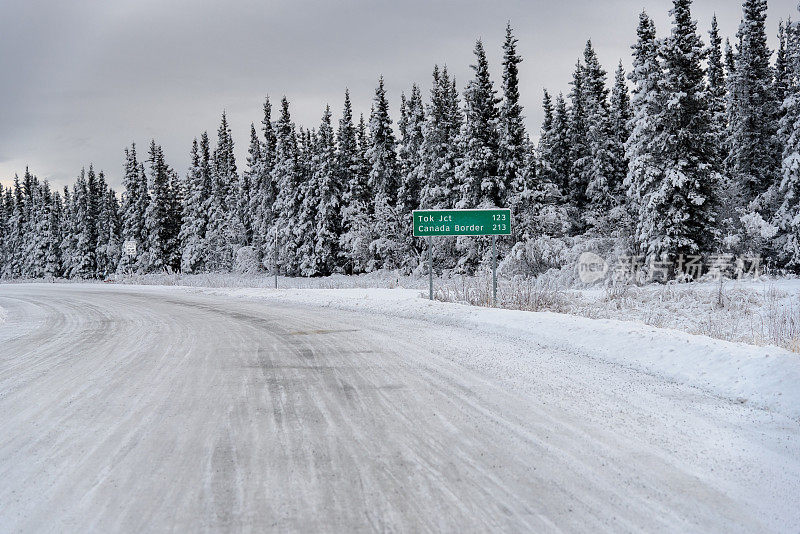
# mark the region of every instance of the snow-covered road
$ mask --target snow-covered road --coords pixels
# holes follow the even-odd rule
[[[800,425],[795,418],[743,404],[611,362],[566,350],[563,344],[532,343],[463,326],[443,326],[420,320],[275,301],[255,301],[162,287],[24,284],[0,286],[0,304],[8,317],[0,327],[0,532],[213,530],[473,532],[492,531],[552,531],[797,532],[800,525]]]

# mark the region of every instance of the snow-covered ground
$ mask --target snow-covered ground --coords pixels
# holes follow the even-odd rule
[[[599,319],[615,319],[629,321],[727,340],[762,346],[774,345],[800,354],[800,278],[768,278],[725,281],[721,289],[719,283],[709,282],[678,284],[622,285],[611,287],[576,287],[544,277],[538,280],[520,279],[499,279],[497,307],[535,311],[549,311]],[[279,277],[278,286],[282,289],[318,289],[399,288],[427,290],[428,282],[426,277],[404,275],[391,271],[379,271],[357,276],[336,275],[320,278],[295,278]],[[179,275],[151,274],[140,276],[113,278],[112,282],[130,284],[231,288],[274,288],[274,278],[268,275],[224,274]],[[484,306],[490,306],[491,279],[485,276],[471,277],[453,275],[436,278],[434,286],[436,300]]]
[[[275,528],[284,531],[423,530],[757,532],[796,532],[800,522],[800,434],[797,355],[781,349],[732,343],[636,323],[544,312],[493,309],[426,300],[419,289],[282,289],[171,287],[106,284],[0,285],[0,303],[10,314],[0,329],[0,414],[0,436],[0,525],[0,531],[77,530],[210,530]]]
[[[755,346],[739,342],[730,342],[688,333],[674,329],[653,327],[640,322],[611,319],[596,319],[549,312],[535,312],[477,307],[427,300],[419,290],[407,289],[356,288],[352,289],[294,289],[278,290],[246,288],[186,288],[186,290],[252,299],[365,312],[387,316],[420,319],[435,325],[465,327],[494,336],[513,339],[531,346],[545,345],[623,365],[680,383],[691,385],[732,400],[776,411],[800,420],[800,355],[775,346]],[[498,354],[496,364],[505,366],[515,372],[535,372],[528,366],[510,359],[509,355]],[[441,343],[446,344],[449,340],[444,336]]]

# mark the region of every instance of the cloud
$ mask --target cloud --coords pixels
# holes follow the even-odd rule
[[[0,177],[6,182],[28,162],[33,172],[63,186],[91,162],[106,172],[111,185],[119,186],[123,163],[123,148],[133,141],[144,146],[152,137],[164,146],[168,162],[180,172],[185,172],[192,138],[207,129],[213,138],[222,110],[227,110],[243,165],[251,122],[260,124],[263,99],[269,93],[276,104],[284,93],[291,99],[293,118],[307,127],[317,126],[326,103],[339,115],[345,88],[350,88],[356,112],[368,113],[376,79],[384,74],[396,121],[400,92],[409,90],[412,82],[420,83],[426,96],[433,63],[447,64],[462,89],[469,75],[475,38],[484,39],[496,85],[499,90],[500,52],[506,21],[512,21],[524,61],[521,67],[521,93],[528,129],[535,135],[541,121],[540,101],[543,87],[566,92],[571,72],[590,36],[606,69],[612,72],[620,58],[628,65],[638,14],[644,7],[655,17],[661,36],[669,29],[665,1],[534,1],[462,2],[413,0],[400,2],[181,1],[77,2],[6,0],[0,20],[0,72],[7,73],[0,92]],[[697,1],[694,15],[705,38],[712,12],[717,12],[723,32],[734,36],[741,9],[729,0]],[[778,19],[795,13],[792,0],[771,1],[769,31],[774,35]]]

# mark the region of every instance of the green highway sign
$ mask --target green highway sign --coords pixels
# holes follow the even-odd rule
[[[492,235],[511,235],[511,209],[503,208],[490,209],[432,210],[416,210],[412,212],[413,224],[413,233],[415,237],[468,235],[469,236]]]

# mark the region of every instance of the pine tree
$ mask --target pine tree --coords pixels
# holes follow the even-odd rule
[[[406,100],[403,94],[401,98],[401,118],[399,122],[400,138],[398,149],[398,158],[401,178],[397,204],[400,211],[410,218],[412,210],[419,209],[421,184],[423,180],[422,167],[425,118],[425,111],[420,90],[415,83],[412,87],[410,99]]]
[[[102,170],[97,176],[97,202],[98,206],[96,255],[97,261],[97,275],[101,278],[105,278],[115,272],[119,262],[121,249],[120,236],[119,205],[114,191],[108,187]]]
[[[133,243],[136,248],[136,255],[130,256],[126,253],[121,255],[117,271],[123,274],[135,271],[141,272],[145,265],[147,246],[147,236],[145,224],[146,209],[149,203],[149,196],[146,177],[143,168],[137,160],[135,144],[125,150],[125,173],[123,179],[123,187],[125,191],[122,198],[121,216],[122,222],[122,241]],[[68,199],[65,191],[64,210],[66,217],[68,210]]]
[[[423,130],[421,169],[418,175],[422,181],[421,186],[419,208],[424,209],[454,209],[461,198],[456,177],[456,169],[459,158],[457,143],[462,123],[457,92],[452,90],[451,80],[445,67],[440,71],[437,65],[433,71],[433,82]]]
[[[621,60],[616,71],[614,84],[611,94],[609,113],[609,127],[611,162],[613,167],[610,193],[614,200],[614,204],[621,205],[624,201],[624,183],[629,163],[625,153],[625,145],[630,135],[631,105],[626,81],[626,76]],[[617,218],[623,215],[617,214]]]
[[[664,104],[664,97],[662,93],[663,73],[659,59],[655,25],[648,15],[642,11],[637,30],[637,42],[633,47],[633,68],[630,78],[634,86],[631,99],[632,117],[630,123],[631,133],[626,145],[626,156],[630,163],[625,183],[627,195],[628,210],[633,220],[633,241],[634,251],[641,254],[648,253],[650,244],[657,238],[657,230],[651,222],[652,214],[651,200],[655,195],[664,180],[663,168],[657,144],[657,139],[662,127],[659,122],[662,115]]]
[[[714,15],[709,33],[708,62],[707,74],[708,82],[708,106],[711,114],[712,128],[715,138],[714,145],[717,150],[715,157],[715,166],[716,170],[722,170],[722,161],[726,158],[725,142],[727,124],[726,107],[726,82],[722,51],[722,40],[719,34],[716,15]]]
[[[63,208],[61,198],[57,191],[51,194],[50,207],[47,223],[47,251],[44,272],[45,276],[52,277],[62,277],[63,271],[61,245],[63,238]]]
[[[664,177],[647,204],[648,214],[645,220],[650,231],[646,254],[652,259],[702,253],[712,241],[715,216],[710,197],[718,178],[713,168],[714,140],[705,88],[705,75],[702,65],[706,52],[696,31],[696,22],[692,20],[690,10],[691,0],[674,0],[672,34],[664,40],[661,52],[663,58],[665,102],[659,122],[663,129],[657,140],[656,146],[663,158]]]
[[[369,122],[369,146],[366,152],[366,156],[369,164],[369,184],[375,195],[375,203],[384,202],[392,205],[396,204],[399,185],[399,175],[397,165],[396,145],[383,78],[381,75],[375,91],[375,95]]]
[[[776,196],[781,199],[773,221],[779,230],[775,244],[782,264],[795,272],[800,271],[800,27],[795,23],[787,26],[787,45],[786,58],[787,82],[779,133],[783,145],[782,176]]]
[[[477,40],[474,51],[477,60],[471,67],[475,74],[474,79],[469,82],[464,93],[464,121],[457,141],[461,152],[461,159],[456,172],[456,177],[461,187],[460,208],[476,208],[480,206],[502,206],[508,193],[508,185],[500,174],[499,150],[500,136],[498,129],[499,117],[498,100],[489,75],[489,69],[482,41]]]
[[[183,208],[183,222],[179,237],[182,249],[180,270],[185,273],[195,273],[204,271],[207,252],[206,241],[207,214],[206,210],[210,185],[203,174],[201,164],[201,152],[196,137],[192,143],[190,167],[186,182],[186,198]],[[206,142],[206,157],[208,147]]]
[[[609,217],[611,209],[615,207],[616,201],[615,192],[618,186],[615,182],[614,147],[611,136],[609,121],[608,89],[606,87],[606,72],[601,66],[590,40],[586,44],[584,55],[583,81],[585,94],[585,106],[587,121],[587,134],[588,162],[580,167],[584,174],[579,181],[586,184],[587,212],[584,218],[597,232],[604,233],[609,231]]]
[[[169,198],[170,190],[169,186],[170,170],[166,164],[161,147],[151,140],[148,156],[150,171],[148,187],[150,194],[150,200],[145,215],[145,225],[147,234],[148,254],[146,266],[148,272],[154,272],[166,270],[169,264],[170,246]]]
[[[783,104],[789,84],[789,64],[787,52],[787,27],[782,20],[779,22],[778,41],[778,47],[776,55],[774,85],[774,93],[779,107]],[[787,26],[791,27],[791,21],[790,19]]]
[[[271,105],[268,97],[263,107],[264,117],[262,121],[264,140],[256,145],[251,137],[250,155],[248,161],[253,191],[250,204],[250,209],[253,219],[253,243],[258,264],[264,266],[271,264],[273,256],[268,252],[273,250],[274,235],[273,230],[273,206],[276,196],[276,185],[272,178],[271,174],[275,158],[275,134],[271,118]],[[259,151],[255,152],[257,146]]]
[[[74,222],[73,231],[75,238],[75,243],[72,257],[70,261],[71,269],[69,275],[74,278],[92,278],[95,273],[95,251],[96,235],[92,237],[91,224],[89,220],[89,212],[91,208],[92,201],[90,200],[91,190],[87,182],[87,174],[83,168],[73,187],[73,212]]]
[[[211,183],[208,212],[208,224],[206,232],[207,254],[206,266],[212,272],[229,271],[232,267],[236,251],[244,241],[244,228],[239,217],[238,204],[239,186],[232,136],[227,120],[226,113],[223,113],[218,132],[218,141],[211,160]]]
[[[571,199],[570,179],[572,168],[572,161],[571,157],[573,153],[569,114],[564,96],[560,92],[556,99],[550,138],[550,154],[553,176],[552,181],[559,189],[562,198],[567,202]]]
[[[370,216],[372,209],[372,192],[370,187],[366,157],[366,150],[369,143],[363,114],[360,117],[358,126],[353,126],[351,102],[348,89],[346,90],[343,113],[337,134],[337,168],[340,183],[344,186],[342,212],[343,226],[339,241],[344,271],[350,274],[367,271],[372,260],[369,248],[373,238]]]
[[[330,106],[326,106],[317,135],[315,151],[312,164],[314,174],[315,196],[317,200],[315,224],[311,236],[314,241],[314,274],[328,275],[338,271],[340,264],[339,237],[341,232],[342,183],[339,178],[334,132],[332,127]]]
[[[19,177],[15,175],[13,187],[7,188],[4,204],[6,212],[6,222],[4,242],[3,244],[5,260],[2,274],[4,278],[14,278],[20,276],[21,242],[22,238],[20,194]]]
[[[552,150],[553,144],[553,134],[554,110],[551,96],[546,88],[543,93],[542,108],[544,116],[539,139],[538,148],[538,175],[541,179],[545,179],[555,184],[560,182],[555,173]]]
[[[100,208],[98,220],[98,246],[97,250],[98,264],[98,275],[104,278],[115,272],[122,253],[120,207],[115,191],[107,186],[101,172],[102,185],[100,189]]]
[[[732,178],[742,185],[745,204],[756,200],[775,184],[780,164],[780,153],[776,135],[777,129],[778,109],[773,82],[773,70],[770,64],[771,52],[767,46],[765,25],[767,0],[745,0],[743,6],[743,18],[737,34],[740,40],[738,52],[735,56],[735,70],[728,76],[729,105],[728,128],[729,150],[726,167]],[[751,209],[768,209],[767,206],[752,206]]]
[[[275,223],[278,229],[279,251],[279,262],[285,275],[296,275],[299,271],[299,259],[297,255],[298,247],[303,237],[297,229],[298,215],[302,199],[300,195],[300,174],[298,166],[298,150],[294,124],[291,120],[288,100],[284,96],[281,102],[281,115],[276,124],[276,150],[275,165],[272,172],[272,178],[277,185],[277,194],[274,207],[275,211]]]
[[[503,47],[503,66],[502,87],[503,97],[499,112],[499,153],[498,172],[506,188],[506,204],[510,206],[514,215],[518,219],[531,208],[525,202],[526,192],[530,188],[532,177],[527,173],[526,160],[529,153],[526,137],[519,91],[518,66],[523,60],[517,53],[516,46],[518,41],[513,35],[509,22],[506,28],[506,35]]]
[[[585,71],[582,63],[578,60],[573,73],[572,88],[569,95],[571,102],[568,121],[570,144],[570,151],[569,158],[571,165],[569,172],[566,191],[571,207],[575,209],[580,219],[574,220],[574,228],[581,233],[585,230],[585,217],[588,200],[586,195],[588,184],[587,178],[591,176],[591,150],[589,144],[589,120],[587,106],[587,91],[585,85]]]
[[[1,183],[0,186],[0,279],[4,278],[4,271],[9,262],[9,254],[7,249],[8,241],[8,230],[9,208],[6,204],[5,190]]]
[[[68,278],[72,276],[74,266],[76,257],[77,233],[78,224],[77,219],[76,207],[68,187],[65,186],[63,192],[64,201],[63,206],[62,228],[63,232],[63,238],[60,246],[62,258],[62,271],[64,276]]]

